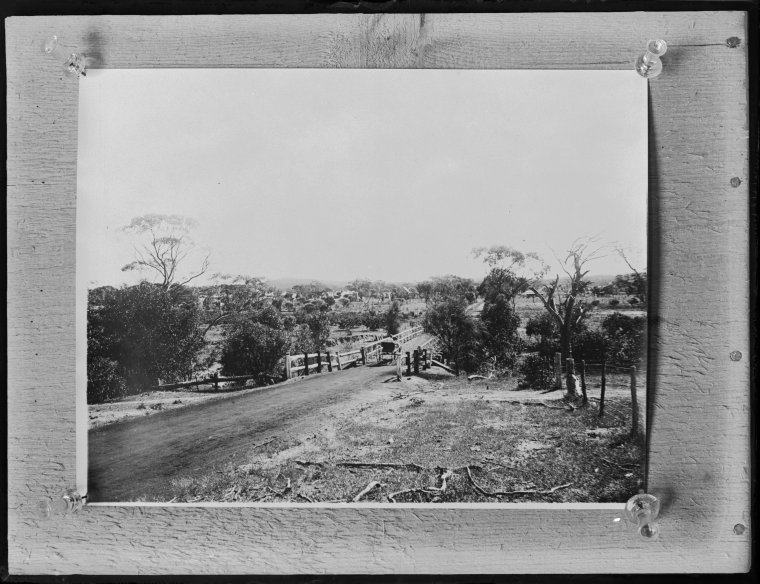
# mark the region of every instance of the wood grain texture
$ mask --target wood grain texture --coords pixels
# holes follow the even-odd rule
[[[749,511],[748,142],[746,21],[744,13],[675,12],[671,13],[245,16],[163,17],[31,17],[6,20],[8,99],[8,385],[9,565],[12,574],[57,573],[463,573],[743,571],[749,567]],[[649,491],[663,498],[662,537],[656,542],[641,542],[616,508],[372,508],[89,506],[75,516],[41,521],[33,514],[37,500],[75,485],[75,260],[77,81],[62,75],[59,65],[40,51],[49,33],[90,56],[90,67],[374,67],[628,69],[650,38],[664,38],[669,44],[662,75],[650,83],[650,274],[654,284],[651,321]],[[730,36],[744,40],[736,49],[725,45]],[[728,359],[734,349],[746,356],[739,362]],[[737,522],[748,527],[742,536],[733,532]],[[743,180],[737,189],[729,185],[732,176]]]

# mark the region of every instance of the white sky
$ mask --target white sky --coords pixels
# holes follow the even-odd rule
[[[624,246],[636,268],[645,268],[647,175],[647,85],[634,71],[513,71],[284,69],[146,69],[138,70],[92,70],[80,83],[78,182],[78,265],[81,281],[93,285],[133,283],[139,276],[119,269],[134,258],[131,240],[117,230],[136,216],[151,213],[189,215],[200,223],[194,239],[211,252],[211,271],[275,278],[298,277],[326,280],[379,279],[390,281],[414,281],[449,273],[480,279],[487,268],[470,254],[472,247],[500,244],[538,253],[554,266],[552,249],[561,254],[576,237],[597,235],[601,244]],[[615,274],[630,271],[613,251],[590,266],[594,274]]]

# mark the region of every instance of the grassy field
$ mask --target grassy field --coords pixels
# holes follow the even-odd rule
[[[303,435],[288,433],[277,435],[257,449],[246,464],[231,465],[172,480],[168,489],[171,501],[351,502],[367,488],[372,487],[359,498],[363,502],[596,502],[621,502],[637,492],[642,480],[642,439],[630,437],[630,397],[623,388],[609,390],[603,419],[598,417],[598,403],[592,399],[587,407],[568,409],[558,393],[549,394],[515,391],[513,380],[469,382],[446,375],[428,376],[424,378],[409,378],[374,389],[371,398],[354,402],[355,408],[322,417],[318,431]]]

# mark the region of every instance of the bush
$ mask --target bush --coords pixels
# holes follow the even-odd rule
[[[251,318],[236,322],[225,338],[222,346],[220,360],[223,375],[247,375],[274,374],[280,359],[286,355],[290,344],[289,336],[284,330],[268,326]]]
[[[611,299],[608,304],[613,307],[618,306],[620,303],[621,302],[617,299]]]
[[[126,391],[126,383],[120,371],[118,362],[112,359],[100,356],[94,356],[87,359],[87,403],[92,404],[114,399],[125,395]]]
[[[363,313],[362,323],[370,330],[376,330],[380,329],[383,325],[383,317],[379,315],[373,310]]]
[[[424,319],[425,330],[436,335],[441,342],[444,350],[455,361],[457,370],[473,371],[477,370],[482,356],[482,350],[480,344],[480,331],[477,323],[467,312],[467,304],[465,300],[451,299],[437,303],[426,311]]]
[[[610,361],[623,365],[639,365],[646,357],[646,343],[647,323],[645,317],[632,317],[616,312],[605,318],[601,325],[602,330],[608,339],[609,345],[608,357]]]
[[[160,286],[143,282],[136,286],[112,289],[104,293],[90,295],[88,302],[87,338],[88,342],[88,400],[95,403],[158,385],[159,380],[171,382],[189,377],[195,366],[197,357],[204,346],[204,340],[199,327],[200,315],[197,302],[180,288],[166,290]]]
[[[553,379],[551,370],[547,367],[545,358],[540,355],[533,354],[525,357],[519,365],[518,370],[522,376],[519,386],[524,389],[550,389]]]
[[[510,303],[504,295],[499,294],[493,302],[485,301],[481,316],[481,320],[483,324],[482,344],[483,358],[492,360],[497,369],[514,367],[517,355],[521,348],[522,344],[517,332],[521,320],[514,312]]]
[[[610,341],[606,335],[601,331],[593,330],[585,330],[574,338],[573,343],[573,357],[578,362],[584,360],[589,363],[601,363],[606,360]]]
[[[398,301],[393,301],[390,307],[383,316],[385,330],[388,336],[396,335],[399,331],[400,327],[400,307]]]

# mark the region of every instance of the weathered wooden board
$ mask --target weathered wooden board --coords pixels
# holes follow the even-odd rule
[[[11,573],[425,573],[737,571],[748,569],[751,529],[749,520],[748,134],[746,16],[739,12],[675,12],[663,13],[116,17],[31,17],[6,20],[8,96],[8,286],[9,561]],[[443,508],[255,508],[130,506],[89,506],[75,516],[42,521],[34,516],[37,500],[75,485],[75,238],[78,81],[63,76],[59,65],[40,51],[50,33],[91,56],[91,67],[370,67],[628,69],[650,38],[664,38],[669,45],[663,74],[650,83],[650,277],[653,282],[649,491],[663,498],[662,535],[657,542],[642,542],[622,517],[622,506]],[[738,362],[728,358],[733,350],[745,354]]]

